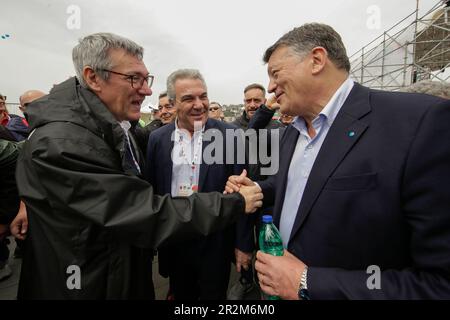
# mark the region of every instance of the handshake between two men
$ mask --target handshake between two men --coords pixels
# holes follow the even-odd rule
[[[225,187],[224,194],[230,194],[238,192],[244,197],[245,201],[245,213],[254,213],[258,208],[262,207],[262,202],[263,196],[261,188],[251,180],[247,176],[247,171],[244,169],[240,176],[234,175],[230,176],[227,182]]]
[[[261,188],[255,183],[247,177],[247,170],[244,169],[239,176],[230,176],[225,187],[224,194],[229,194],[233,193],[238,192],[245,198],[245,213],[251,213],[255,212],[258,208],[262,207],[262,202],[263,196]]]

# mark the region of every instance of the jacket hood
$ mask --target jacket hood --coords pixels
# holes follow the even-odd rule
[[[58,121],[67,122],[71,122],[95,131],[99,121],[112,124],[117,122],[111,113],[96,95],[88,89],[82,87],[79,83],[75,76],[53,87],[49,94],[32,102],[29,108],[27,108],[27,118],[29,122],[31,130],[48,123]]]
[[[123,143],[124,133],[118,122],[113,115],[95,94],[91,91],[81,86],[75,76],[55,86],[48,95],[34,101],[31,104],[27,109],[27,119],[30,125],[30,131],[49,123],[54,122],[69,122],[86,128],[95,134],[104,138],[110,143],[112,147],[119,149]]]

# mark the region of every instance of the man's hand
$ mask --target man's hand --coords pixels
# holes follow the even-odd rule
[[[278,104],[277,99],[275,95],[274,95],[270,97],[266,104],[267,108],[271,109],[272,110],[276,110],[280,109],[280,104]]]
[[[246,270],[248,270],[252,262],[252,256],[253,256],[252,252],[244,252],[240,250],[237,248],[235,248],[235,249],[236,269],[238,273],[240,273],[242,268]]]
[[[12,222],[10,226],[10,230],[12,235],[16,238],[20,240],[25,240],[27,231],[28,229],[28,221],[26,208],[25,204],[21,201],[19,210],[15,218]]]
[[[240,189],[239,193],[244,197],[245,201],[245,212],[248,213],[254,213],[258,208],[262,207],[262,202],[263,196],[261,188],[257,185],[253,185],[255,186],[241,186]]]
[[[305,267],[304,263],[291,254],[285,249],[283,256],[274,256],[266,254],[261,251],[257,251],[257,259],[255,264],[255,268],[258,273],[259,282],[261,288],[266,294],[271,295],[278,296],[285,300],[298,300],[298,291],[302,274]]]
[[[245,186],[254,186],[255,184],[253,181],[248,178],[247,177],[247,170],[246,172],[245,168],[239,176],[235,175],[229,177],[227,182],[225,188],[224,194],[229,194],[240,191],[240,187],[244,185]]]

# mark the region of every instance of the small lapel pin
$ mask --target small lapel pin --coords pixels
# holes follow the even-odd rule
[[[356,133],[353,131],[349,131],[348,134],[349,137],[351,137],[355,136]]]

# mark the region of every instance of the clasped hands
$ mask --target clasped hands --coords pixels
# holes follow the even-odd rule
[[[244,197],[245,201],[245,213],[254,213],[258,208],[262,207],[262,202],[263,196],[261,188],[251,180],[247,176],[247,171],[244,169],[240,176],[234,175],[229,177],[227,182],[225,188],[224,194],[230,194],[238,192]]]

